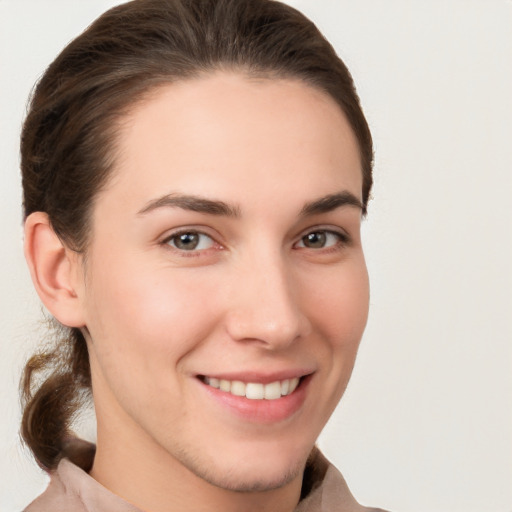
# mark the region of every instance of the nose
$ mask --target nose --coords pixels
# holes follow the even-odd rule
[[[291,271],[281,257],[277,255],[253,258],[236,272],[231,294],[229,309],[226,320],[226,327],[231,338],[237,341],[253,342],[272,350],[282,350],[288,347],[299,338],[308,335],[311,330],[310,322],[306,313],[301,305],[301,297],[300,281],[294,278]]]

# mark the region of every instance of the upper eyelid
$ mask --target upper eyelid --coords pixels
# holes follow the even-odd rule
[[[294,246],[302,242],[303,242],[304,238],[310,234],[315,233],[325,233],[333,235],[338,238],[338,243],[345,245],[350,242],[350,238],[347,234],[334,230],[330,229],[318,229],[314,230],[311,230],[300,236],[293,244]],[[322,250],[320,249],[314,249],[317,250]]]
[[[159,243],[164,244],[168,243],[173,237],[188,233],[197,233],[211,238],[215,244],[224,247],[226,246],[226,242],[222,241],[222,237],[216,232],[215,234],[211,233],[212,229],[205,226],[195,226],[184,226],[167,231],[163,236],[159,237]],[[321,232],[331,233],[340,237],[341,241],[347,243],[351,241],[352,237],[348,231],[339,226],[325,225],[315,225],[301,230],[299,234],[293,237],[292,245],[294,245],[310,233]]]
[[[177,236],[182,235],[180,234],[194,233],[206,236],[210,238],[217,243],[221,244],[217,239],[217,237],[213,234],[208,232],[209,230],[205,227],[190,226],[192,227],[186,227],[176,228],[169,231],[166,231],[163,235],[159,237],[159,243],[164,243]]]
[[[209,254],[211,255],[211,251],[219,251],[224,249],[224,246],[217,241],[216,238],[203,231],[196,229],[177,229],[161,239],[157,244],[166,250],[180,257],[200,257]],[[205,236],[211,240],[212,244],[210,247],[199,249],[194,248],[189,250],[179,248],[170,243],[172,239],[186,233],[192,233]]]
[[[317,232],[322,232],[331,233],[339,236],[344,239],[349,240],[351,239],[351,235],[347,230],[342,228],[338,226],[337,227],[330,225],[320,225],[316,226],[313,226],[303,230],[301,230],[300,234],[296,237],[296,241],[298,241],[309,234]]]

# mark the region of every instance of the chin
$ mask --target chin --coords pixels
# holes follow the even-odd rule
[[[211,474],[203,475],[203,479],[215,486],[223,489],[238,492],[261,492],[270,491],[281,488],[285,486],[301,475],[304,469],[305,462],[291,467],[281,468],[277,472],[275,469],[270,473],[260,468],[243,468],[237,467],[228,471],[220,472],[215,475]]]
[[[250,457],[233,457],[231,461],[224,457],[213,463],[206,464],[204,460],[193,459],[182,453],[181,461],[190,471],[203,480],[216,487],[236,492],[261,492],[275,490],[283,487],[302,475],[310,450],[305,454],[300,453],[298,449],[291,457],[281,452],[280,457],[271,456],[267,457],[258,456]]]

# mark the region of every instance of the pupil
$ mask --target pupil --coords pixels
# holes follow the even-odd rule
[[[307,235],[304,239],[304,243],[307,247],[316,248],[321,248],[325,246],[326,240],[326,234],[322,232],[314,232],[316,233],[311,233]]]
[[[199,242],[199,238],[197,234],[193,233],[186,233],[178,236],[175,242],[176,247],[180,249],[188,250],[192,250],[197,247]]]

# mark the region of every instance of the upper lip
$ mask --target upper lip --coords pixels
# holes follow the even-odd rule
[[[239,381],[246,383],[256,383],[267,384],[272,382],[281,381],[294,378],[300,378],[313,373],[313,370],[307,369],[283,369],[283,370],[272,372],[261,372],[248,370],[246,371],[242,371],[222,373],[206,373],[196,375],[199,377],[204,377],[215,378],[220,380]]]

